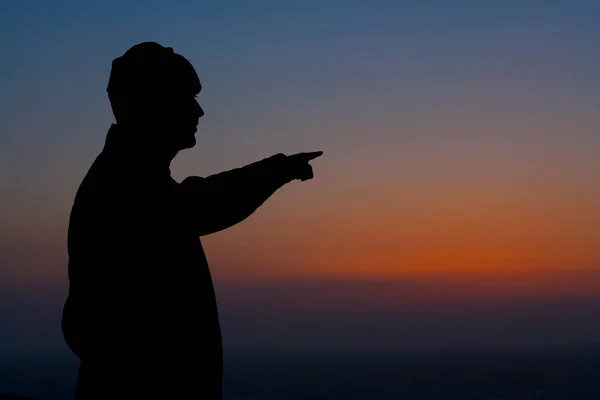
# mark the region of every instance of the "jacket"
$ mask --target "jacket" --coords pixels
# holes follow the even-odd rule
[[[292,180],[285,168],[286,155],[280,154],[240,168],[206,177],[191,176],[179,183],[172,178],[167,164],[156,163],[150,155],[137,152],[134,144],[128,141],[114,124],[108,133],[104,147],[85,176],[76,194],[70,216],[68,234],[68,263],[69,294],[63,309],[62,330],[67,345],[81,361],[78,386],[84,378],[91,382],[94,376],[123,385],[135,379],[118,369],[119,361],[128,360],[128,369],[141,369],[161,378],[165,387],[176,383],[183,388],[185,377],[196,379],[207,370],[215,371],[209,380],[220,380],[222,365],[221,335],[216,299],[208,263],[199,237],[226,229],[246,219],[280,187]],[[192,361],[181,365],[181,356]]]

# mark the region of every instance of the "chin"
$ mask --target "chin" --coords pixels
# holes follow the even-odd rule
[[[191,137],[181,142],[179,147],[180,147],[181,150],[193,148],[196,144],[196,140],[194,136]]]

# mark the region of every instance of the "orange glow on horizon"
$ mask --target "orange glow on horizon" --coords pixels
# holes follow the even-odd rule
[[[215,274],[224,278],[271,279],[327,279],[424,280],[452,285],[458,282],[462,294],[476,295],[467,288],[477,288],[477,296],[524,296],[600,294],[600,272],[595,275],[589,271],[600,271],[600,214],[592,196],[581,196],[577,190],[567,191],[547,184],[529,187],[523,182],[511,183],[501,181],[461,186],[460,192],[436,193],[440,187],[452,187],[449,183],[423,185],[420,191],[409,191],[404,195],[397,194],[398,189],[391,187],[384,197],[368,192],[340,198],[340,204],[333,208],[320,207],[311,203],[303,205],[303,212],[289,213],[287,199],[273,202],[257,215],[222,236],[204,239],[216,265]]]

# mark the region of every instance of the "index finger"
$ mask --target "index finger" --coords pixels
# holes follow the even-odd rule
[[[298,156],[309,161],[314,159],[322,155],[323,153],[323,151],[314,151],[316,152],[311,152],[299,153]]]

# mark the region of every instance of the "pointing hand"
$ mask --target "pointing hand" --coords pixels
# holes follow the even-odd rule
[[[291,171],[293,179],[300,179],[301,181],[305,181],[314,178],[312,167],[308,162],[320,156],[324,153],[321,151],[312,152],[298,153],[287,157],[287,161]]]

